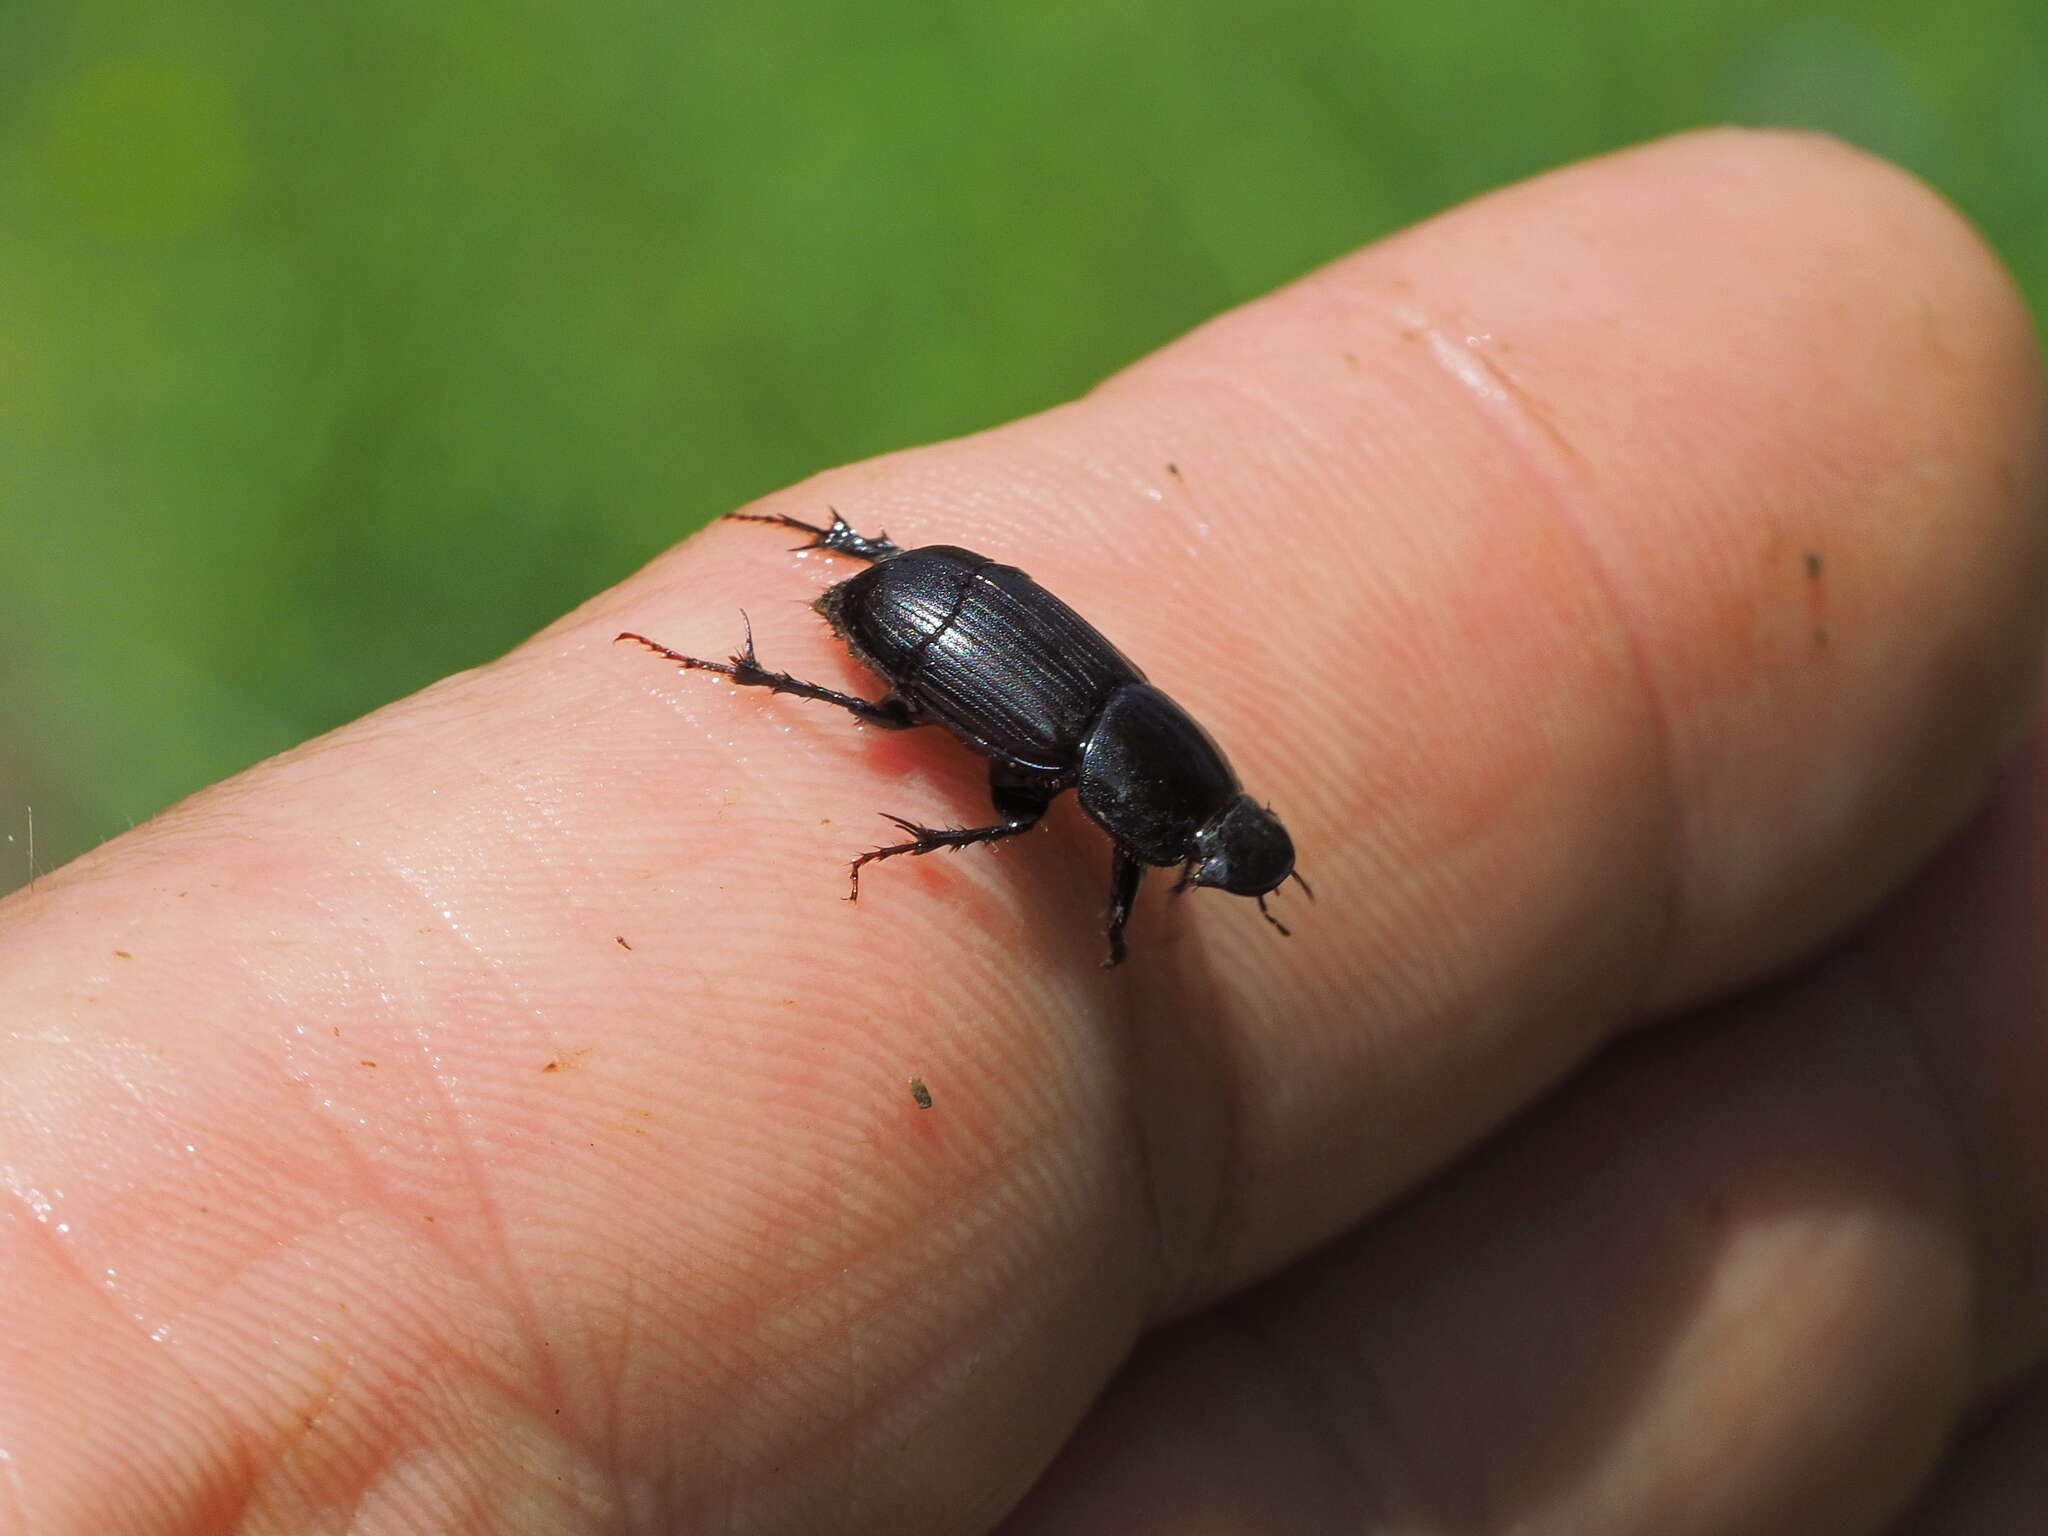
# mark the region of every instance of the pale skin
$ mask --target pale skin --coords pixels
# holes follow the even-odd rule
[[[2048,748],[2035,733],[2048,549],[2041,385],[2032,326],[1996,262],[1950,210],[1900,173],[1824,140],[1724,134],[1675,140],[1512,188],[1367,250],[1193,333],[1073,404],[993,432],[828,473],[753,508],[1013,558],[1088,616],[1207,724],[1293,834],[1318,902],[1280,899],[1291,941],[1239,899],[1147,889],[1120,972],[1098,967],[1107,846],[1068,804],[1012,845],[875,865],[848,906],[844,861],[889,831],[876,812],[962,825],[985,813],[982,765],[935,731],[886,733],[610,643],[622,629],[719,657],[749,609],[766,665],[876,696],[801,602],[850,568],[744,523],[711,528],[504,657],[217,786],[0,904],[0,1532],[516,1532],[1913,1532],[2019,1536],[2048,1508],[2048,1268]]]

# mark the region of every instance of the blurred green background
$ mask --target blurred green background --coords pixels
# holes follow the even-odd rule
[[[1055,402],[1210,314],[1408,221],[1551,164],[1719,119],[1823,127],[1901,161],[1939,186],[1989,233],[2040,306],[2048,284],[2048,6],[2037,0],[1835,4],[1565,0],[1468,6],[1283,0],[694,5],[684,0],[373,0],[289,7],[265,0],[0,5],[0,890],[27,878],[30,809],[45,870],[213,779],[505,647],[725,508],[828,464],[977,428]]]

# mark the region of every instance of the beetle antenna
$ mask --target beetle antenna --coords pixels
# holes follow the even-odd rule
[[[1260,895],[1257,900],[1260,911],[1267,921],[1273,926],[1285,937],[1291,937],[1291,930],[1272,914],[1267,907],[1265,897]]]
[[[1290,878],[1300,885],[1311,900],[1315,899],[1313,888],[1309,884],[1297,871],[1290,871]]]

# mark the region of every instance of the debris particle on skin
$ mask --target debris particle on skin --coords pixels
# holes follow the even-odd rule
[[[630,952],[633,948],[623,936],[616,936],[615,941],[621,948]]]
[[[929,1088],[921,1077],[913,1076],[908,1080],[914,1102],[919,1108],[927,1110],[933,1107],[933,1100]]]
[[[1802,557],[1813,651],[1817,654],[1827,652],[1831,643],[1830,631],[1825,621],[1827,602],[1827,589],[1823,580],[1824,558],[1821,551],[1809,548],[1802,551]]]

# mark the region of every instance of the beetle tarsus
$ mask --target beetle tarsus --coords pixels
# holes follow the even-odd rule
[[[795,547],[795,551],[821,549],[872,562],[884,560],[900,553],[900,548],[884,533],[872,538],[858,534],[835,509],[829,509],[832,515],[831,525],[822,528],[782,514],[728,513],[727,520],[749,521],[784,527],[811,535],[807,543]]]

